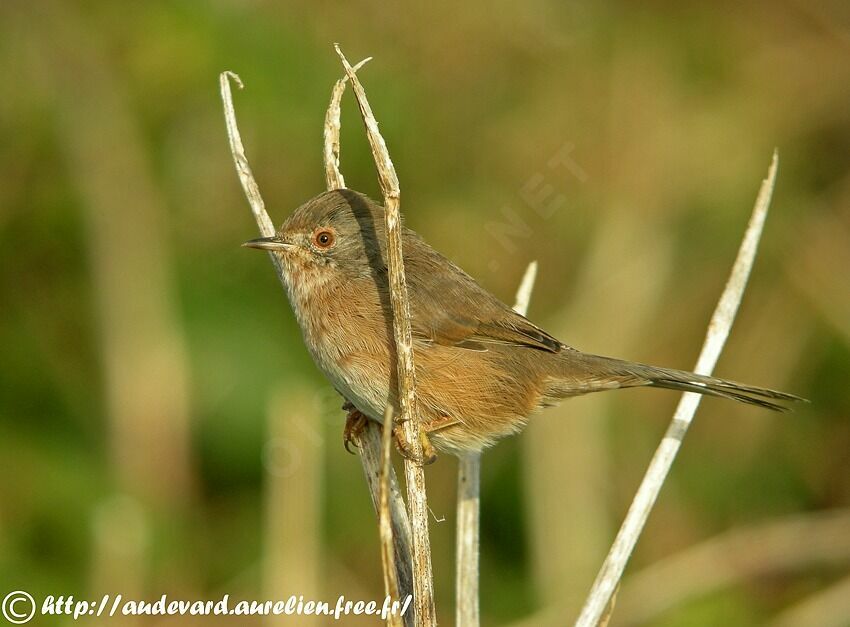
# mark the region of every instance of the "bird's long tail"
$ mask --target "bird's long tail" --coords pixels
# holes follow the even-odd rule
[[[573,351],[563,354],[562,369],[557,379],[552,381],[549,395],[556,397],[563,397],[618,388],[649,386],[697,393],[730,399],[776,411],[788,411],[789,408],[776,402],[806,401],[803,398],[787,393],[678,370],[659,367]]]

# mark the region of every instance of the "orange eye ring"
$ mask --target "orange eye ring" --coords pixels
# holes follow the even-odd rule
[[[321,249],[327,249],[333,246],[335,242],[335,233],[329,229],[318,229],[313,236],[313,242],[315,246]]]

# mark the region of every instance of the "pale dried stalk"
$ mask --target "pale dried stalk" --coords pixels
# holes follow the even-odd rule
[[[393,534],[392,538],[395,551],[394,557],[400,598],[402,599],[413,593],[411,528],[401,490],[394,471],[390,467],[390,472],[383,474],[382,433],[381,426],[372,421],[368,421],[365,429],[358,437],[357,444],[364,473],[376,513],[380,516],[381,506],[381,482],[386,475],[389,489],[387,494]],[[404,618],[406,623],[412,623],[412,613],[407,613]]]
[[[410,544],[410,527],[405,504],[400,492],[394,468],[389,462],[389,455],[383,456],[384,447],[379,438],[373,437],[377,428],[374,424],[368,423],[365,433],[356,436],[356,444],[360,451],[360,458],[378,517],[382,544],[382,561],[387,594],[399,599],[412,593],[410,568],[412,563]],[[335,83],[325,118],[324,131],[324,162],[327,190],[345,189],[345,182],[339,166],[341,120],[340,115],[340,103],[348,78],[347,74]],[[353,69],[354,73],[372,58],[361,60]],[[410,620],[412,616],[408,615],[404,618]]]
[[[385,143],[378,129],[378,124],[371,110],[364,90],[352,68],[336,44],[336,50],[350,79],[361,113],[376,166],[384,200],[387,234],[387,259],[399,382],[398,398],[405,438],[415,459],[422,459],[421,427],[415,389],[415,373],[410,318],[410,309],[403,263],[399,205],[400,201],[399,183]],[[428,510],[423,466],[409,459],[405,459],[405,472],[413,541],[413,572],[415,625],[436,625],[433,595],[433,584],[428,526]]]
[[[456,624],[460,627],[474,627],[480,624],[479,582],[480,530],[480,474],[481,452],[472,452],[459,457],[457,507],[456,552]],[[521,314],[526,315],[537,271],[537,262],[533,261],[528,265],[517,292],[514,310]]]
[[[652,460],[608,555],[605,560],[576,623],[577,627],[595,627],[599,622],[611,600],[646,521],[675,458],[701,399],[698,393],[684,393],[669,427]],[[727,338],[743,295],[756,254],[776,178],[778,157],[775,151],[767,178],[763,181],[746,231],[728,281],[710,322],[705,341],[694,371],[699,374],[710,375]]]
[[[230,79],[234,81],[239,89],[245,87],[237,73],[226,71],[220,74],[220,88],[229,142],[236,170],[262,237],[270,237],[275,235],[275,226],[265,210],[265,206],[244,151],[240,133],[237,126],[230,85]],[[284,280],[280,259],[275,253],[270,251],[269,255],[273,262],[282,284]]]
[[[456,547],[456,570],[455,613],[457,627],[477,627],[480,623],[479,589],[480,513],[480,474],[481,452],[468,452],[459,458],[458,477]]]
[[[383,418],[382,435],[382,468],[380,486],[379,526],[380,530],[382,564],[384,577],[385,591],[387,595],[396,600],[401,600],[396,568],[392,524],[392,515],[390,509],[390,474],[392,467],[390,454],[391,450],[393,415],[392,405],[387,405]],[[402,620],[400,616],[391,613],[387,618],[387,624],[391,627],[397,627],[402,625]]]
[[[532,261],[527,267],[517,291],[515,298],[514,311],[524,316],[526,315],[530,302],[532,292],[537,275],[538,265],[536,261]]]
[[[324,163],[326,179],[326,190],[345,189],[345,180],[339,168],[340,158],[340,145],[341,111],[340,107],[341,99],[348,78],[347,74],[335,82],[332,91],[331,101],[326,113],[324,128]],[[372,58],[368,57],[355,65],[352,70],[356,72]]]

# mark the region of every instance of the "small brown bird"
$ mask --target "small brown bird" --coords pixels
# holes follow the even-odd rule
[[[402,236],[405,273],[408,286],[421,425],[438,450],[455,453],[485,448],[502,437],[519,431],[534,411],[572,396],[619,388],[649,386],[723,397],[779,411],[787,409],[773,402],[803,400],[789,394],[691,373],[584,353],[562,343],[496,298],[412,231],[404,227]],[[287,292],[307,346],[315,362],[350,405],[370,419],[381,421],[387,404],[392,403],[398,415],[396,363],[387,267],[384,208],[360,193],[344,189],[324,193],[303,204],[287,219],[275,237],[250,240],[244,246],[272,251],[281,259]]]

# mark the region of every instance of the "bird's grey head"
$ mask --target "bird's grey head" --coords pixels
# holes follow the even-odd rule
[[[293,280],[306,279],[311,276],[317,279],[328,272],[340,272],[348,277],[361,276],[384,267],[382,250],[385,239],[384,209],[365,195],[351,190],[343,189],[323,193],[311,199],[295,210],[273,237],[256,239],[246,242],[245,246],[276,252],[283,263],[284,269]]]

